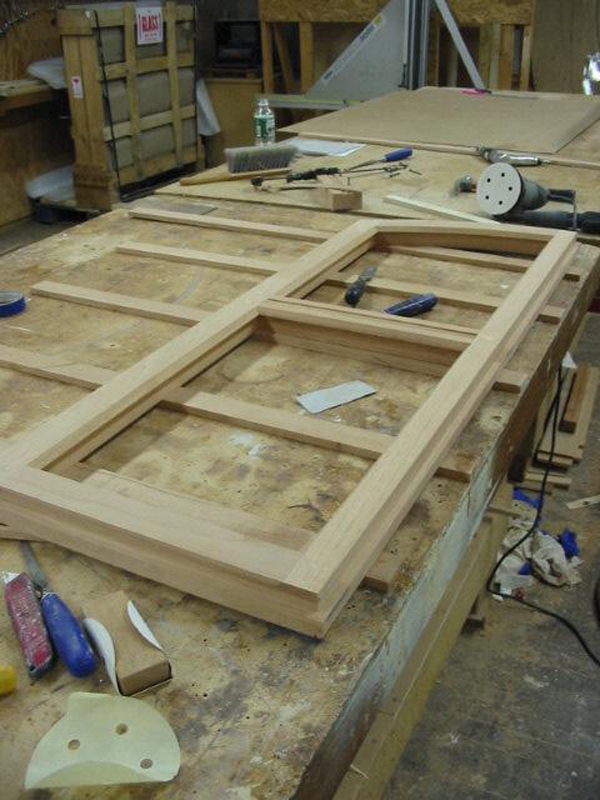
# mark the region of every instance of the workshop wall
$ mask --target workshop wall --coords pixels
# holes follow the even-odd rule
[[[583,64],[586,56],[600,50],[600,0],[544,0],[536,3],[533,44],[533,72],[534,86],[537,91],[566,92],[581,93]]]

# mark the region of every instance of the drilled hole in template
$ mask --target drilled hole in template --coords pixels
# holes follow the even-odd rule
[[[73,739],[68,742],[68,749],[73,750],[77,750],[80,746],[80,741],[77,739]]]
[[[152,767],[153,763],[152,759],[147,758],[143,759],[142,759],[140,763],[140,767],[143,769],[148,769]]]
[[[126,733],[128,731],[128,727],[125,723],[122,723],[118,724],[115,730],[115,731],[118,735],[122,735]]]

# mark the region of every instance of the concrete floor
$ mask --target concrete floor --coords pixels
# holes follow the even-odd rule
[[[568,631],[556,621],[509,602],[490,602],[485,631],[462,634],[433,692],[385,794],[384,800],[491,800],[597,800],[600,796],[600,693],[596,690],[600,673]],[[593,612],[594,583],[600,575],[600,505],[573,511],[566,509],[564,501],[600,493],[599,473],[600,393],[582,464],[570,471],[574,481],[569,492],[557,492],[547,499],[543,527],[556,534],[568,526],[577,533],[584,563],[580,571],[584,582],[570,589],[556,589],[538,584],[527,593],[530,599],[560,612],[577,624],[596,653],[600,656],[600,630]],[[0,235],[0,254],[61,231],[66,225],[43,225],[32,222],[19,225]],[[590,315],[575,357],[599,366],[600,315]]]
[[[600,671],[586,655],[575,638],[557,621],[508,601],[501,603],[491,601],[485,631],[461,635],[427,705],[384,796],[386,800],[492,800],[597,800],[600,796]],[[600,399],[599,395],[583,461],[570,472],[574,480],[569,492],[556,492],[545,502],[544,529],[559,534],[566,525],[577,533],[584,563],[581,568],[582,583],[575,587],[558,589],[539,584],[527,591],[530,600],[559,612],[577,624],[595,653],[600,657],[600,628],[594,614],[593,595],[596,580],[600,577],[600,505],[571,511],[565,507],[565,501],[600,493],[599,471]],[[575,358],[600,366],[600,315],[590,315]]]

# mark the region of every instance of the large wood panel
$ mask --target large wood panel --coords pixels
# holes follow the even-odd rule
[[[342,136],[349,140],[387,143],[422,142],[448,145],[477,146],[484,142],[486,146],[529,152],[555,153],[600,117],[600,99],[581,96],[520,94],[516,95],[476,95],[456,90],[428,87],[414,92],[399,91],[282,129],[303,135],[328,136]]]

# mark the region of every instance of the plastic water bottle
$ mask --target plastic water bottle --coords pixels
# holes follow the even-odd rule
[[[254,116],[255,145],[259,146],[266,145],[270,145],[275,143],[275,116],[270,106],[267,98],[262,97],[257,100]]]

